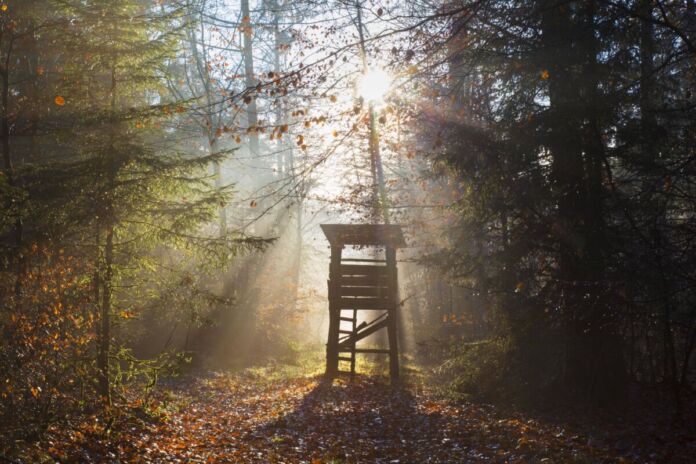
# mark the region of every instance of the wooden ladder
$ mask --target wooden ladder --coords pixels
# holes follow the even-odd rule
[[[340,344],[341,339],[346,339],[353,336],[357,331],[357,309],[351,310],[352,317],[339,316],[339,322],[349,322],[351,325],[351,329],[347,330],[339,328],[339,351],[338,362],[350,362],[350,369],[349,373],[351,377],[354,377],[356,364],[356,340],[349,344],[343,349],[341,349]],[[341,356],[342,353],[348,353],[349,356]],[[339,369],[338,373],[347,373]]]

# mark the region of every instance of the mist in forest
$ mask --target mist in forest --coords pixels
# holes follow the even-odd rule
[[[409,409],[393,413],[412,425],[431,421],[428,410],[457,423],[440,429],[463,430],[480,420],[470,404],[490,404],[505,410],[534,411],[612,428],[597,417],[608,411],[643,411],[681,452],[693,441],[684,421],[693,411],[696,338],[695,112],[696,6],[695,1],[586,1],[178,0],[36,0],[0,2],[0,373],[0,460],[49,462],[15,453],[10,444],[21,442],[61,462],[78,452],[39,442],[75,443],[85,437],[115,437],[136,409],[150,419],[171,413],[168,400],[208,389],[234,403],[251,391],[272,403],[292,391],[295,410],[282,409],[289,425],[302,423],[337,385],[353,393],[369,385]],[[465,462],[439,453],[467,453],[469,461],[535,462],[545,456],[561,463],[574,454],[570,431],[539,430],[554,446],[527,437],[531,426],[511,419],[505,440],[489,436],[496,457],[459,438],[433,436],[435,462]],[[265,447],[288,447],[271,459],[297,453],[288,462],[372,462],[374,446],[360,442],[370,451],[332,455],[280,435],[287,422],[260,422],[230,437],[272,435]],[[641,444],[615,454],[588,445],[588,462],[660,462]],[[248,456],[199,455],[200,460],[248,462]],[[414,448],[403,462],[423,462],[430,458]],[[54,438],[68,422],[80,433]],[[86,462],[109,462],[103,449]],[[188,447],[171,439],[170,456]],[[261,379],[276,382],[277,391],[260,387]],[[544,456],[536,447],[565,451]],[[319,423],[346,422],[339,414]],[[372,402],[352,400],[348,409]]]

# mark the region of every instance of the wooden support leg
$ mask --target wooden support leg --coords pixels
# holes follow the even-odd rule
[[[355,375],[356,355],[355,348],[356,350],[356,340],[354,339],[352,343],[351,360],[350,373],[351,371],[351,379],[353,379]],[[352,310],[353,315],[352,328],[353,336],[355,336],[357,324],[357,309]]]
[[[329,306],[329,325],[325,376],[330,380],[334,378],[338,372],[338,364],[339,360],[338,345],[341,309],[340,308],[340,295],[339,293],[341,272],[340,274],[342,247],[332,247],[328,286]]]
[[[387,247],[386,252],[386,256],[390,294],[389,296],[393,305],[389,312],[387,325],[390,354],[390,376],[392,381],[398,380],[399,374],[398,339],[397,330],[397,312],[399,308],[398,293],[398,283],[396,261],[396,253],[395,249]]]
[[[398,338],[397,334],[396,311],[392,310],[388,316],[388,335],[389,345],[390,377],[392,381],[398,380],[399,376],[398,344],[397,342]]]
[[[337,375],[338,369],[338,340],[339,332],[338,334],[340,319],[340,310],[330,310],[329,333],[326,348],[326,365],[325,376],[329,379],[333,379]]]

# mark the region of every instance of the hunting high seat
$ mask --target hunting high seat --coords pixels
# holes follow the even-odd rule
[[[330,379],[341,373],[355,374],[356,353],[384,353],[389,355],[391,380],[397,380],[399,375],[397,336],[397,311],[399,306],[396,258],[396,249],[404,247],[405,243],[401,228],[397,225],[381,224],[322,224],[321,227],[331,246],[331,258],[328,284],[330,321],[327,346],[326,377]],[[341,258],[345,245],[361,247],[383,247],[385,251],[385,259],[373,259]],[[381,330],[387,329],[389,349],[357,348],[357,342]],[[358,311],[368,311],[377,315],[358,324]],[[339,362],[350,362],[350,371],[339,371]]]

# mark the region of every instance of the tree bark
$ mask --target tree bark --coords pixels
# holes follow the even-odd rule
[[[598,127],[596,106],[596,47],[594,41],[594,2],[562,2],[550,0],[541,2],[542,26],[542,44],[545,55],[550,105],[548,112],[549,129],[548,144],[552,157],[551,183],[557,203],[555,231],[559,247],[559,287],[566,333],[566,364],[564,378],[568,390],[580,396],[594,401],[607,402],[619,397],[624,373],[620,342],[614,331],[610,304],[603,288],[605,280],[602,252],[603,219],[601,215],[603,200],[600,171],[602,151],[600,135],[593,129]]]
[[[10,87],[10,66],[15,38],[13,33],[9,32],[8,46],[6,54],[0,68],[2,114],[0,116],[0,144],[4,165],[4,172],[9,187],[14,190],[18,187],[11,151],[10,140],[10,118],[9,109]],[[13,201],[14,191],[9,200],[10,203],[5,205],[8,211],[12,212],[15,216],[13,233],[15,250],[14,251],[14,261],[15,279],[14,292],[18,301],[21,295],[23,270],[25,261],[22,250],[23,238],[23,223],[19,204]]]
[[[247,128],[251,130],[249,134],[249,147],[252,160],[258,159],[259,153],[259,141],[257,127],[258,120],[256,100],[256,88],[257,82],[254,73],[253,44],[251,20],[249,4],[249,0],[241,0],[241,6],[243,21],[243,55],[245,74],[245,83],[250,101],[247,106]]]

